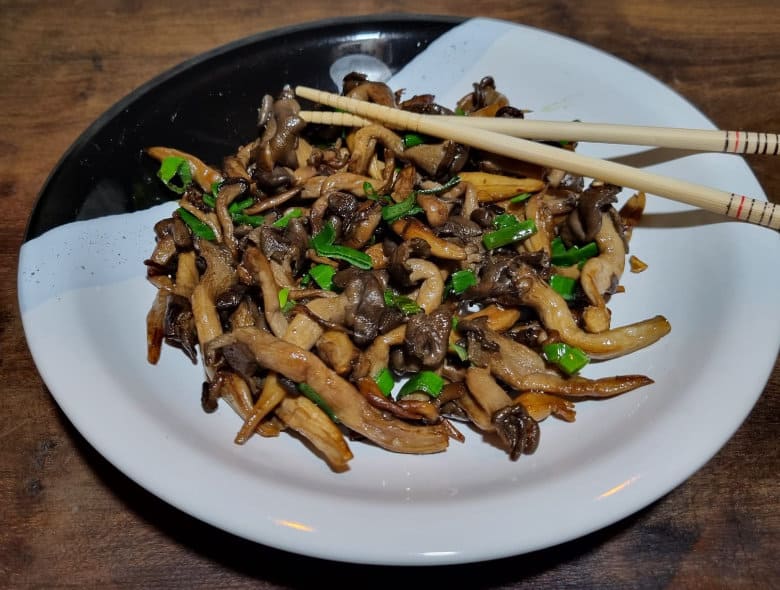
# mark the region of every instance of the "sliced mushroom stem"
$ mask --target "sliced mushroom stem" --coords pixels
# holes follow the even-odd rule
[[[284,336],[284,340],[301,348],[307,350],[311,349],[322,335],[324,331],[323,327],[314,319],[305,313],[297,313],[289,324]],[[313,314],[325,321],[340,324],[344,322],[346,301],[342,294],[337,297],[331,298],[315,299],[306,304],[306,308]]]
[[[466,253],[463,247],[439,237],[435,235],[431,229],[427,227],[418,220],[414,218],[403,218],[392,223],[391,227],[395,233],[405,240],[411,240],[418,237],[430,245],[432,255],[439,258],[453,260],[464,260],[466,257]]]
[[[573,397],[598,398],[606,398],[615,396],[653,383],[652,379],[642,375],[624,375],[595,379],[589,379],[581,377],[574,377],[564,378],[559,376],[547,374],[531,374],[522,378],[518,384],[520,389],[538,391]]]
[[[199,276],[196,264],[196,258],[194,250],[178,253],[176,276],[174,290],[176,294],[189,298],[198,282]]]
[[[369,168],[369,164],[376,151],[377,143],[381,144],[396,154],[400,154],[404,149],[404,143],[402,138],[395,133],[384,126],[374,124],[360,128],[351,135],[354,143],[349,168],[350,172],[362,175],[367,175]]]
[[[258,201],[258,202],[244,210],[245,214],[252,215],[258,214],[270,209],[276,208],[297,196],[304,188],[300,186],[297,186],[277,195],[272,196]]]
[[[406,334],[406,325],[401,325],[376,338],[360,356],[352,375],[353,379],[357,379],[368,376],[373,377],[388,366],[391,346],[397,346],[403,344]]]
[[[482,172],[461,172],[459,175],[462,182],[470,183],[475,188],[479,202],[491,202],[502,201],[525,192],[536,193],[544,188],[544,182],[534,178],[518,178]]]
[[[603,213],[601,226],[595,237],[599,252],[598,256],[588,259],[580,271],[580,283],[583,290],[593,306],[605,309],[606,305],[604,294],[610,292],[619,281],[623,274],[625,268],[626,252],[625,242],[615,226],[612,216],[608,213]]]
[[[319,393],[334,413],[344,425],[388,450],[405,453],[432,453],[446,450],[449,438],[446,428],[439,424],[429,425],[410,424],[396,419],[389,420],[378,410],[370,405],[355,387],[331,370],[315,355],[311,353],[255,328],[240,328],[213,341],[206,347],[206,355],[212,364],[216,361],[216,355],[223,346],[239,342],[247,346],[262,367],[273,370],[298,383],[306,383]]]
[[[161,162],[169,157],[177,157],[182,158],[188,162],[194,179],[203,190],[210,191],[213,184],[217,182],[221,182],[223,178],[219,172],[206,164],[196,157],[188,153],[172,148],[159,146],[151,147],[146,150],[147,154],[152,157]]]
[[[266,319],[273,333],[280,337],[284,335],[287,329],[288,323],[279,305],[279,288],[273,276],[273,272],[267,258],[259,248],[250,245],[244,253],[243,264],[249,271],[257,282],[262,292],[264,312]]]
[[[348,469],[348,462],[354,457],[340,430],[321,409],[304,396],[288,397],[282,400],[276,410],[276,415],[290,428],[304,436],[322,455],[334,471],[342,472]]]
[[[166,304],[168,295],[166,291],[162,290],[158,290],[146,318],[147,334],[147,361],[152,364],[157,364],[161,355],[161,349],[165,331],[164,324],[166,309]]]
[[[445,283],[441,270],[433,263],[423,259],[411,258],[406,261],[405,266],[410,270],[409,279],[412,283],[422,280],[423,282],[418,291],[416,302],[423,310],[427,315],[438,308],[443,298]]]
[[[513,401],[522,405],[528,413],[535,421],[539,422],[547,418],[552,415],[568,422],[574,422],[576,414],[574,409],[574,405],[571,401],[561,397],[541,392],[526,392],[521,394]]]
[[[543,323],[548,329],[557,331],[562,341],[582,349],[592,358],[601,360],[619,357],[651,345],[670,332],[671,327],[666,318],[660,315],[646,320],[593,334],[585,332],[578,327],[564,299],[548,285],[535,276],[530,278],[522,301],[533,308],[539,315]]]
[[[223,332],[220,318],[216,308],[215,301],[217,296],[235,286],[237,280],[234,270],[232,256],[228,250],[222,246],[203,239],[196,239],[196,245],[197,249],[206,262],[206,269],[199,282],[193,290],[190,300],[199,344],[202,351],[206,342],[218,336]]]
[[[352,368],[353,361],[358,357],[359,351],[352,342],[348,335],[341,331],[329,330],[322,334],[316,344],[317,351],[321,358],[337,373],[342,376],[348,374]]]
[[[337,191],[345,191],[358,196],[365,196],[365,191],[364,187],[366,182],[375,191],[382,186],[382,181],[368,176],[350,173],[351,172],[338,172],[329,176],[315,176],[306,181],[301,194],[302,198],[317,198],[328,195]]]
[[[238,416],[245,420],[250,414],[253,408],[252,399],[252,393],[250,387],[242,377],[236,373],[232,372],[219,372],[215,377],[219,390],[219,396],[226,401],[231,408],[235,411]]]
[[[512,308],[505,308],[494,305],[489,305],[484,308],[476,312],[466,315],[463,319],[467,321],[477,319],[483,317],[487,318],[486,325],[489,329],[499,332],[505,331],[512,327],[520,319],[521,315],[520,310]]]
[[[470,367],[466,373],[466,384],[473,398],[477,400],[482,409],[489,415],[493,415],[496,412],[513,403],[511,398],[506,392],[495,380],[492,376],[489,370],[478,367]]]
[[[254,433],[259,423],[274,410],[277,406],[286,397],[286,392],[279,382],[277,376],[274,372],[269,372],[265,379],[261,393],[251,409],[244,418],[245,422],[235,437],[235,444],[244,444]]]

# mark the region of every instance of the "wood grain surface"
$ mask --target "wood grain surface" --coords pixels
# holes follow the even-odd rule
[[[140,488],[93,450],[63,416],[43,384],[27,349],[17,306],[16,279],[18,253],[27,219],[44,180],[67,148],[95,117],[137,86],[186,58],[249,34],[300,22],[361,13],[418,12],[504,18],[580,39],[643,68],[688,98],[721,128],[780,131],[780,4],[777,0],[723,1],[592,0],[588,1],[431,0],[427,2],[358,0],[340,5],[315,0],[190,2],[130,0],[79,2],[0,0],[0,274],[0,409],[0,588],[263,588],[350,587],[551,588],[770,588],[780,586],[780,518],[778,514],[778,416],[780,412],[780,364],[776,364],[760,401],[727,445],[687,482],[642,511],[590,536],[532,554],[482,564],[418,569],[345,565],[292,555],[244,541],[188,517]],[[772,201],[780,202],[780,159],[750,156],[747,160]]]

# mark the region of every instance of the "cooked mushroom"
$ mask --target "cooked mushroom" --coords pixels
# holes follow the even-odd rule
[[[297,383],[306,383],[319,393],[342,423],[384,448],[395,452],[424,454],[444,451],[448,445],[447,429],[440,424],[418,425],[395,419],[389,420],[365,400],[355,387],[327,367],[317,356],[255,328],[241,328],[210,342],[205,353],[210,364],[216,362],[217,355],[222,347],[235,342],[241,342],[250,348],[261,366],[278,372]]]
[[[584,310],[584,317],[586,329],[591,332],[600,332],[609,328],[610,313],[606,306],[606,300],[615,290],[624,271],[627,252],[625,241],[616,226],[616,213],[604,212],[602,216],[601,226],[594,238],[599,249],[599,255],[587,260],[581,270],[579,278],[581,287],[592,305]]]
[[[619,290],[631,232],[644,206],[643,195],[634,196],[617,214],[614,205],[620,188],[595,180],[585,191],[583,177],[468,148],[448,139],[429,140],[410,148],[396,130],[375,123],[355,130],[303,124],[293,89],[286,85],[276,97],[265,95],[258,111],[257,134],[222,159],[219,171],[184,152],[151,147],[152,158],[177,157],[161,167],[166,185],[179,195],[177,210],[154,226],[156,245],[146,264],[147,278],[158,290],[147,317],[147,356],[157,363],[163,342],[181,349],[194,362],[199,347],[206,374],[200,405],[211,413],[223,399],[244,421],[235,439],[240,445],[256,434],[275,437],[285,428],[298,434],[337,471],[344,471],[351,457],[345,434],[399,452],[428,453],[445,450],[449,438],[464,440],[446,416],[468,421],[504,446],[514,459],[537,448],[540,421],[552,416],[574,421],[574,401],[618,395],[653,382],[641,374],[592,379],[574,374],[576,368],[555,362],[550,347],[578,347],[571,354],[601,360],[632,352],[660,339],[670,328],[663,316],[610,330],[609,298]],[[359,99],[430,115],[453,114],[430,95],[418,95],[399,104],[403,92],[354,72],[344,78],[343,92]],[[524,117],[487,75],[458,104],[469,116]],[[595,240],[599,254],[580,265],[575,259],[590,242]],[[512,228],[519,223],[524,230],[535,223],[531,238]],[[570,286],[565,299],[553,289]],[[408,375],[412,384],[395,382]],[[559,237],[568,251],[561,255]]]
[[[579,328],[565,300],[547,284],[532,273],[526,273],[524,277],[515,282],[515,286],[522,294],[521,301],[535,310],[539,315],[542,322],[551,330],[555,330],[563,341],[578,347],[595,359],[609,359],[628,354],[652,344],[667,334],[672,328],[664,316],[659,315],[646,320],[593,334],[585,332]]]
[[[384,145],[384,147],[399,155],[404,149],[403,139],[395,133],[383,126],[379,125],[369,125],[358,129],[354,134],[352,153],[348,168],[350,172],[362,175],[366,175],[368,171],[371,158],[376,154],[377,144]]]
[[[561,235],[568,244],[577,243],[584,244],[594,240],[602,222],[602,213],[609,208],[617,201],[617,196],[622,189],[616,185],[594,182],[580,196],[577,208],[570,213],[561,231]]]
[[[273,333],[280,337],[285,334],[288,324],[287,320],[281,310],[278,297],[279,287],[274,279],[268,259],[258,247],[248,247],[245,252],[242,263],[253,277],[261,290],[265,317]]]
[[[195,240],[195,246],[206,266],[199,283],[193,290],[191,297],[191,303],[194,321],[201,350],[206,343],[223,332],[222,327],[216,307],[216,299],[218,295],[234,286],[237,282],[232,256],[227,248],[204,239]]]
[[[528,415],[523,406],[518,404],[501,409],[492,416],[492,421],[496,427],[496,431],[501,439],[509,448],[510,459],[516,460],[523,454],[533,454],[538,447],[540,432],[538,424]]]
[[[451,140],[446,140],[440,143],[434,144],[426,143],[407,148],[400,156],[404,159],[412,162],[434,179],[448,179],[458,173],[466,163],[468,156],[468,148]]]
[[[444,308],[440,308],[428,314],[416,314],[409,318],[404,339],[404,345],[406,353],[419,361],[424,368],[436,368],[442,363],[448,351],[452,312]]]

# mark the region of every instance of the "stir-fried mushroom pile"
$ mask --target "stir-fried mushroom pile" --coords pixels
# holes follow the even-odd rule
[[[335,471],[345,470],[352,455],[347,440],[367,440],[394,452],[435,453],[446,449],[450,439],[464,440],[452,420],[468,423],[506,448],[512,459],[535,451],[540,438],[539,422],[550,416],[573,422],[575,401],[614,396],[652,382],[638,374],[591,380],[578,374],[586,362],[617,357],[652,344],[669,331],[669,323],[661,317],[613,328],[607,303],[619,291],[631,233],[644,207],[643,194],[634,195],[619,211],[615,209],[619,187],[528,164],[445,141],[405,133],[374,124],[355,129],[307,125],[299,116],[300,106],[287,86],[276,99],[266,95],[259,110],[257,138],[213,168],[190,155],[169,148],[151,147],[147,153],[161,162],[159,178],[180,197],[178,210],[155,225],[156,247],[147,262],[148,278],[159,289],[147,318],[149,362],[158,362],[163,341],[182,350],[195,364],[199,349],[206,370],[201,405],[212,412],[222,398],[243,420],[235,441],[242,444],[253,435],[274,436],[289,428],[307,439]],[[421,113],[474,116],[523,117],[487,76],[450,111],[429,94],[404,100],[387,86],[353,73],[344,80],[345,95]]]

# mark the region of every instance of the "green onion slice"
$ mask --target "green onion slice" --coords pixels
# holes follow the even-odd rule
[[[551,241],[551,264],[558,266],[572,266],[578,264],[598,255],[599,251],[596,242],[591,242],[581,247],[574,245],[568,250],[560,237],[557,237]]]
[[[471,287],[476,285],[478,281],[474,272],[469,269],[465,269],[454,272],[450,277],[449,282],[449,291],[455,294],[461,294]]]
[[[251,227],[256,227],[264,223],[265,217],[261,215],[249,215],[242,213],[235,213],[230,216],[234,222],[240,225],[243,224],[253,226]]]
[[[192,173],[188,161],[182,157],[171,156],[164,159],[163,160],[157,173],[158,178],[171,190],[178,194],[183,194],[187,188],[192,182]],[[173,181],[178,180],[179,184]]]
[[[553,290],[563,297],[564,300],[571,301],[575,299],[577,281],[575,279],[561,275],[554,274],[550,278],[549,283]]]
[[[321,289],[332,290],[333,288],[333,277],[336,273],[336,269],[332,266],[325,264],[319,264],[312,267],[308,273]]]
[[[519,225],[521,223],[516,216],[510,213],[504,213],[496,216],[493,221],[493,225],[496,229],[500,229]]]
[[[484,234],[482,240],[485,247],[490,250],[504,246],[527,238],[536,233],[537,229],[535,222],[531,219],[499,229],[495,231]]]
[[[311,245],[320,256],[343,260],[356,267],[365,270],[371,269],[373,265],[370,256],[358,250],[344,246],[334,245],[335,237],[335,230],[330,222],[327,222],[321,231],[310,240]]]
[[[278,299],[281,310],[283,313],[287,313],[296,305],[293,301],[289,299],[290,287],[283,287],[278,293]]]
[[[443,378],[436,373],[429,371],[421,371],[410,378],[401,388],[397,395],[397,399],[399,399],[413,393],[420,392],[424,393],[434,398],[439,396],[444,386],[445,382]]]
[[[409,133],[405,134],[403,138],[404,148],[408,148],[423,144],[429,140],[426,136],[416,133]]]
[[[448,347],[448,351],[458,356],[459,360],[464,362],[468,360],[468,353],[466,349],[462,346],[455,343],[451,343]]]
[[[532,193],[528,192],[518,194],[510,199],[510,203],[514,204],[522,202],[528,199],[532,196]]]
[[[254,203],[254,198],[250,196],[244,199],[232,202],[228,207],[228,212],[231,214],[239,213],[250,206]]]
[[[374,379],[382,394],[387,398],[390,394],[395,384],[395,381],[389,369],[385,367],[378,373]]]
[[[289,223],[291,219],[298,218],[302,216],[303,212],[301,208],[293,208],[276,221],[272,223],[272,227],[282,228],[286,228]]]
[[[416,192],[419,194],[436,194],[447,191],[456,185],[461,181],[460,177],[456,175],[440,186],[427,189],[418,189]]]
[[[392,290],[389,289],[384,292],[384,298],[385,304],[389,307],[394,307],[398,309],[406,315],[413,315],[422,312],[422,309],[414,300],[407,296],[397,294]]]
[[[547,360],[559,367],[565,373],[569,375],[575,374],[588,364],[590,360],[589,356],[582,350],[574,346],[564,343],[554,343],[543,346],[543,352]]]
[[[416,193],[412,192],[407,198],[400,202],[385,206],[382,209],[382,219],[388,223],[392,223],[400,218],[420,213],[424,210],[417,205],[416,198]]]
[[[180,217],[188,226],[197,237],[212,241],[216,240],[216,235],[210,226],[199,219],[184,208],[178,208],[177,212]]]

